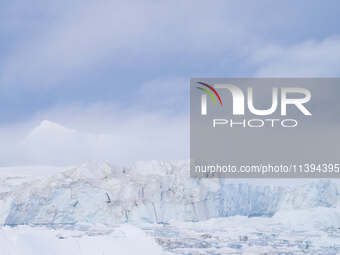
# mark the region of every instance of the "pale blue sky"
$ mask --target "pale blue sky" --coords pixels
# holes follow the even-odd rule
[[[188,86],[188,79],[192,76],[253,76],[268,64],[272,59],[254,60],[256,53],[269,47],[294,47],[312,40],[317,48],[325,40],[335,37],[335,46],[339,47],[339,18],[340,4],[336,1],[242,1],[198,1],[99,1],[71,1],[47,1],[2,1],[0,5],[0,68],[0,123],[23,121],[33,116],[37,111],[58,105],[76,102],[83,104],[106,101],[128,107],[139,101],[140,91],[144,84],[157,80],[161,82],[179,78],[184,80],[183,87]],[[142,102],[141,107],[153,106],[148,110],[160,107],[176,110],[187,109],[186,98],[178,95],[187,91],[170,82],[167,86],[175,86],[166,92],[180,100],[175,104],[166,105],[154,98]],[[331,70],[326,70],[321,74],[334,76],[338,74]],[[300,75],[311,75],[310,72],[301,70]],[[281,73],[273,71],[273,76]],[[331,51],[330,55],[340,53]],[[283,75],[287,75],[286,71],[282,70]]]
[[[143,130],[140,136],[150,135],[149,141],[160,140],[170,121],[179,125],[172,127],[174,146],[185,147],[169,158],[187,157],[187,139],[188,125],[188,90],[190,77],[309,76],[339,76],[340,53],[339,2],[335,0],[321,1],[205,1],[198,0],[184,1],[175,0],[169,1],[46,1],[40,0],[32,1],[4,0],[0,4],[0,124],[10,130],[13,125],[37,125],[41,120],[46,119],[87,132],[110,133],[110,128],[123,137],[129,136],[136,130]],[[153,118],[160,126],[150,130],[143,120]],[[141,158],[151,158],[155,153],[151,151]],[[0,158],[0,163],[8,161]],[[154,158],[162,158],[161,154]]]

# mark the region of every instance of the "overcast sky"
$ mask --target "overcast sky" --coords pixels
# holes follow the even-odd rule
[[[45,1],[41,0],[31,1],[10,0],[0,2],[0,137],[2,144],[0,151],[0,164],[71,164],[94,159],[107,159],[120,165],[137,160],[162,159],[188,159],[188,90],[190,77],[250,77],[259,76],[272,77],[291,76],[295,77],[338,76],[340,57],[340,31],[339,21],[340,5],[338,1],[241,1],[179,1],[83,1]],[[69,138],[62,142],[58,136],[64,132],[56,126],[41,124],[42,120],[49,120],[74,131],[68,134]]]

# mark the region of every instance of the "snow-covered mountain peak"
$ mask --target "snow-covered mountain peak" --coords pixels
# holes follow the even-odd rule
[[[76,132],[75,130],[67,128],[57,123],[47,120],[42,120],[39,125],[32,130],[29,136],[44,135],[49,134],[53,135],[54,134],[72,134]]]

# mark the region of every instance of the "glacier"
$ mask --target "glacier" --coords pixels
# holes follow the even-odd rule
[[[339,208],[340,194],[340,187],[337,182],[330,180],[318,180],[289,185],[271,184],[270,180],[261,183],[251,182],[240,182],[224,179],[193,179],[189,177],[189,161],[148,161],[146,162],[137,162],[127,167],[115,167],[106,162],[102,163],[88,163],[78,166],[70,167],[47,176],[39,178],[5,177],[0,175],[0,224],[12,226],[23,225],[86,226],[90,224],[102,224],[108,226],[124,223],[141,224],[139,223],[166,224],[173,221],[194,222],[209,220],[213,218],[237,216],[256,217],[270,217],[283,211],[302,210],[317,208]],[[16,178],[20,181],[12,182]]]
[[[189,161],[145,161],[135,163],[126,167],[113,166],[106,162],[92,162],[72,167],[14,167],[0,168],[0,246],[4,255],[51,254],[110,254],[114,252],[121,254],[138,254],[142,251],[146,251],[150,254],[185,254],[189,255],[218,254],[334,254],[340,254],[340,237],[339,182],[335,180],[301,180],[213,179],[194,179],[189,177]]]

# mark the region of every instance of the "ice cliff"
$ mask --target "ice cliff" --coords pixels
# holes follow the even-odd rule
[[[255,183],[234,183],[224,179],[190,179],[189,174],[189,163],[185,161],[170,161],[164,162],[152,161],[150,162],[139,162],[129,167],[121,168],[113,167],[106,163],[99,164],[91,163],[67,169],[47,178],[26,181],[15,184],[8,184],[8,178],[0,178],[0,222],[7,225],[36,224],[98,224],[112,225],[125,222],[136,223],[142,222],[155,223],[166,223],[173,220],[196,221],[219,217],[225,217],[237,215],[250,216],[273,216],[277,211],[326,207],[339,207],[340,195],[340,186],[336,183],[329,180],[319,180],[298,185],[259,185]]]

